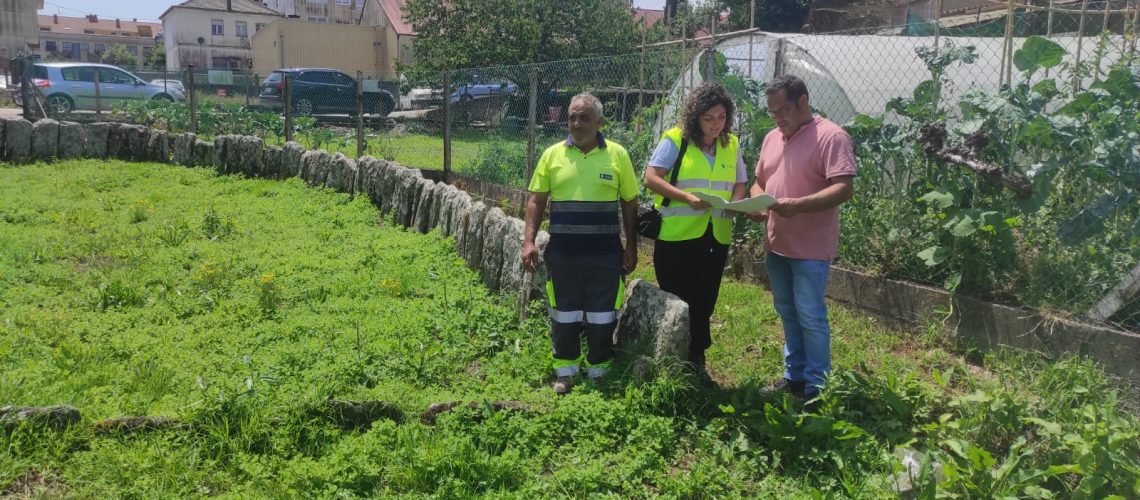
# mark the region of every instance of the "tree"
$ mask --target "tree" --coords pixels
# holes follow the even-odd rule
[[[756,0],[756,26],[762,30],[772,32],[799,32],[809,17],[811,0]],[[751,27],[750,17],[752,0],[718,0],[717,4],[721,9],[729,11],[728,25],[717,32],[733,31],[747,29]]]
[[[609,0],[453,0],[442,2],[436,0],[407,0],[405,18],[417,31],[414,47],[416,57],[413,72],[437,73],[444,68],[466,68],[533,63],[633,52],[640,41],[639,27],[626,3]]]
[[[102,54],[102,62],[121,67],[135,67],[138,63],[138,58],[127,50],[125,46],[121,45],[110,46],[107,51]]]
[[[145,60],[144,65],[150,68],[165,68],[166,64],[165,49],[164,40],[160,38],[147,54]]]

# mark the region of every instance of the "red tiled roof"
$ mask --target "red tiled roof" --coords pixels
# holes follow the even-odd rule
[[[84,30],[94,30],[95,34],[108,35],[115,33],[127,33],[140,36],[149,37],[155,36],[162,32],[162,24],[158,23],[132,20],[121,20],[92,17],[73,17],[53,15],[38,15],[38,24],[42,33],[44,28],[49,28],[51,33],[68,34],[84,34]],[[118,21],[120,27],[115,27]]]
[[[636,20],[643,23],[645,27],[651,27],[664,19],[665,15],[665,11],[661,10],[638,8],[634,8],[634,16]]]
[[[414,29],[404,19],[404,9],[406,4],[406,0],[377,0],[384,14],[389,21],[394,31],[399,35],[415,35]]]

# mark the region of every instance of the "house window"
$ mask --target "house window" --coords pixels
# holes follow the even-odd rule
[[[40,27],[40,31],[43,32],[50,32],[52,28],[48,27]]]
[[[312,4],[326,4],[327,2],[327,0],[307,0],[307,3]]]
[[[228,69],[234,69],[238,67],[238,62],[236,59],[227,57],[213,57],[212,60],[213,68]]]
[[[211,34],[213,35],[220,36],[224,35],[224,24],[223,20],[219,19],[211,19]]]
[[[310,16],[306,19],[310,22],[327,23],[329,18],[325,17],[320,17]]]
[[[45,50],[50,53],[58,51],[57,50],[57,45],[56,41],[52,40],[47,40],[49,41],[45,41]]]
[[[248,37],[248,33],[247,22],[243,21],[235,21],[235,33],[237,37],[243,38]]]
[[[93,30],[85,29],[84,32],[84,34],[95,34],[95,31]]]
[[[106,47],[105,44],[95,44],[95,53],[99,55],[100,55],[106,51]]]
[[[133,55],[137,56],[138,54],[138,47],[136,46],[131,45],[126,47],[128,52]]]
[[[351,5],[352,1],[353,0],[335,0],[336,4],[341,5]]]
[[[255,26],[255,33],[258,32],[259,32],[267,25],[264,23],[256,23]]]

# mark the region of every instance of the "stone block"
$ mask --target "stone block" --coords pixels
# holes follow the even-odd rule
[[[100,122],[84,124],[87,140],[84,151],[84,156],[88,158],[101,159],[108,158],[108,147],[110,138],[111,126],[109,123]]]
[[[420,194],[415,214],[414,214],[412,227],[417,231],[421,233],[428,233],[431,229],[431,214],[438,201],[437,190],[436,185],[425,178],[421,183],[421,187]]]
[[[70,159],[83,158],[87,142],[87,136],[83,125],[73,122],[61,122],[60,127],[58,157],[61,159]]]
[[[215,155],[214,150],[214,143],[199,139],[195,139],[194,150],[194,158],[193,162],[194,166],[212,168]]]
[[[513,293],[523,291],[524,286],[530,286],[525,271],[522,265],[522,247],[525,223],[521,220],[513,217],[508,217],[503,232],[503,238],[501,246],[503,254],[499,289]]]
[[[500,208],[494,207],[488,211],[484,224],[481,272],[484,285],[492,291],[499,291],[503,258],[503,249],[504,233],[507,222],[507,217]]]
[[[285,173],[286,170],[283,161],[283,148],[275,145],[270,145],[265,147],[262,174],[263,177],[278,179],[283,179],[287,177]]]
[[[466,227],[462,239],[459,244],[469,268],[478,272],[482,270],[482,259],[484,240],[485,221],[488,211],[487,206],[481,202],[475,202],[472,206],[466,219]]]
[[[162,130],[151,129],[149,132],[146,157],[147,161],[162,163],[170,163],[170,143],[168,133]]]
[[[32,142],[32,156],[34,160],[48,162],[53,161],[58,157],[59,134],[59,122],[53,119],[45,118],[37,121],[33,125]]]
[[[6,161],[15,164],[25,163],[31,160],[32,156],[32,147],[33,127],[32,123],[22,118],[6,120],[5,131],[3,157]]]
[[[302,145],[293,141],[291,141],[284,144],[282,148],[282,160],[284,167],[283,173],[288,177],[296,177],[300,176],[303,164],[301,159],[306,150]]]
[[[690,338],[689,326],[690,320],[688,305],[675,295],[665,292],[643,280],[634,280],[627,286],[624,304],[619,316],[619,325],[614,335],[614,344],[624,350],[631,351],[644,350],[650,352],[655,359],[671,358],[677,360],[687,360]]]
[[[195,134],[189,133],[182,133],[174,135],[173,156],[173,163],[175,164],[189,167],[194,165],[194,146],[196,139]]]
[[[148,146],[150,135],[150,130],[146,127],[139,125],[126,125],[120,128],[127,142],[126,148],[119,151],[120,155],[118,158],[125,161],[136,162],[142,162],[147,160]]]

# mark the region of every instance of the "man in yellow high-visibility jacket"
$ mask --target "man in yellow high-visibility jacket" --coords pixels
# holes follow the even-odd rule
[[[538,162],[529,187],[530,195],[526,210],[522,261],[525,269],[532,272],[540,259],[535,240],[546,205],[550,201],[550,241],[544,254],[548,275],[547,289],[551,322],[552,356],[556,380],[552,388],[559,394],[569,393],[581,364],[581,336],[585,330],[588,348],[585,360],[588,377],[597,380],[607,372],[612,356],[612,338],[624,294],[624,275],[633,271],[637,263],[637,239],[636,224],[638,185],[628,153],[621,145],[605,139],[599,131],[603,121],[602,104],[595,96],[580,93],[572,99],[569,108],[569,137],[545,150]],[[626,244],[623,250],[619,232],[624,228]]]

